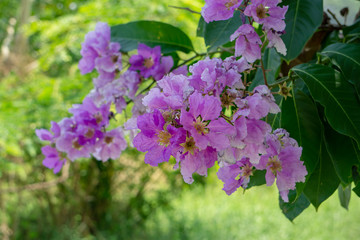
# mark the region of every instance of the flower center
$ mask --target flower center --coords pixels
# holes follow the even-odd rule
[[[95,119],[97,124],[101,123],[103,119],[103,117],[101,113],[97,112],[94,116]]]
[[[234,106],[233,102],[235,99],[235,97],[234,96],[227,93],[224,93],[221,97],[221,99],[220,97],[223,106],[227,108],[231,107],[229,106]]]
[[[277,155],[274,156],[269,158],[267,165],[270,169],[272,173],[276,176],[278,172],[280,172],[282,170],[282,166],[280,161],[279,160]]]
[[[72,146],[74,149],[81,150],[82,146],[82,144],[81,146],[78,140],[79,139],[76,139],[72,141]]]
[[[267,17],[268,16],[267,14],[267,10],[263,4],[260,4],[256,9],[256,14],[258,18],[262,19]]]
[[[150,68],[154,65],[154,62],[152,58],[151,57],[149,58],[144,59],[144,63],[143,63],[145,67],[145,68],[149,69]]]
[[[182,146],[184,149],[183,154],[187,153],[185,152],[190,152],[193,156],[194,154],[194,150],[198,149],[197,148],[195,144],[195,142],[193,138],[193,137],[188,138],[187,136],[186,141],[186,142],[179,145]]]
[[[84,136],[89,139],[93,137],[95,133],[94,129],[91,128],[89,129],[88,130],[85,134]]]
[[[199,116],[194,123],[193,121],[193,125],[196,130],[199,134],[205,134],[209,132],[209,131],[206,127],[207,123],[206,125],[206,122],[202,122],[201,118]]]
[[[157,136],[158,138],[157,143],[158,141],[159,145],[161,145],[166,147],[170,144],[170,140],[172,136],[170,133],[164,130],[165,131],[162,131],[158,132]]]
[[[242,176],[246,178],[248,178],[253,175],[253,167],[248,164],[246,164],[246,165],[242,167]]]
[[[236,4],[237,4],[238,1],[236,0],[230,0],[225,3],[225,7],[229,10],[230,10],[230,8]]]
[[[115,63],[118,61],[119,57],[117,55],[113,55],[112,58],[112,62]]]
[[[111,144],[113,141],[113,137],[109,136],[105,136],[104,141],[106,144]]]

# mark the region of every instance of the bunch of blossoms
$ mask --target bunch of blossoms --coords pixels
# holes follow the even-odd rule
[[[42,149],[45,156],[44,165],[58,172],[67,158],[71,160],[92,155],[101,160],[118,157],[127,146],[120,128],[108,131],[109,120],[115,115],[109,110],[113,104],[118,114],[130,103],[134,101],[133,116],[125,125],[134,136],[133,145],[140,151],[145,152],[145,162],[155,167],[173,157],[176,159],[175,169],[179,168],[185,182],[192,183],[194,173],[206,176],[207,170],[217,163],[220,167],[217,177],[224,182],[224,191],[230,195],[240,187],[247,188],[253,174],[258,170],[266,170],[266,185],[272,185],[275,180],[282,199],[287,202],[289,190],[295,189],[295,182],[304,182],[307,171],[300,158],[302,150],[283,128],[274,130],[263,120],[270,114],[277,114],[280,110],[266,82],[249,91],[247,82],[242,80],[243,75],[254,69],[254,63],[261,58],[261,44],[276,48],[280,53],[286,54],[286,49],[279,36],[283,33],[285,26],[283,19],[288,7],[277,7],[278,0],[256,0],[243,2],[238,0],[207,0],[202,13],[205,21],[224,20],[232,17],[235,10],[241,11],[251,23],[255,21],[261,25],[264,32],[264,44],[250,24],[244,24],[231,36],[230,41],[236,40],[235,55],[224,60],[216,58],[206,58],[189,67],[184,66],[169,73],[173,65],[172,57],[162,57],[160,47],[151,48],[139,43],[138,54],[129,58],[129,69],[122,71],[120,44],[110,42],[110,28],[105,23],[98,23],[95,30],[86,36],[81,53],[83,57],[78,65],[83,74],[96,69],[100,75],[94,81],[95,88],[85,99],[82,105],[75,105],[70,111],[74,116],[59,123],[52,123],[52,133],[43,129],[37,131],[39,138],[51,143]],[[151,78],[158,84],[147,95],[137,94],[139,85],[147,78]]]
[[[127,147],[127,143],[124,138],[124,130],[120,127],[113,129],[109,129],[109,121],[114,118],[114,112],[110,110],[112,105],[114,106],[116,113],[121,113],[127,105],[127,101],[134,101],[133,114],[133,118],[145,112],[142,102],[143,95],[140,94],[136,95],[141,80],[151,76],[158,80],[169,72],[173,65],[173,61],[171,57],[161,57],[160,46],[153,49],[141,44],[139,46],[139,55],[132,56],[130,60],[131,67],[122,73],[122,56],[120,50],[120,44],[115,42],[110,42],[110,28],[106,23],[98,22],[94,31],[90,32],[85,36],[85,40],[82,44],[81,54],[82,58],[79,63],[79,68],[82,74],[86,74],[92,72],[95,68],[99,75],[93,79],[94,88],[84,100],[82,104],[73,106],[69,111],[74,116],[62,120],[58,123],[53,121],[51,124],[51,132],[45,129],[37,129],[36,133],[40,140],[49,142],[49,145],[42,148],[42,152],[45,157],[43,164],[57,173],[61,170],[67,159],[73,161],[79,158],[88,158],[92,155],[99,160],[105,161],[118,158],[123,150]]]
[[[170,74],[158,82],[158,87],[150,90],[147,96],[143,97],[143,103],[150,111],[137,118],[137,127],[142,131],[135,136],[133,143],[139,151],[147,152],[145,156],[145,162],[155,167],[160,163],[169,161],[172,155],[176,160],[175,169],[179,167],[185,182],[193,183],[193,172],[206,176],[207,170],[217,162],[220,167],[218,176],[224,183],[224,189],[227,194],[232,194],[239,186],[246,188],[250,178],[256,170],[267,170],[266,178],[269,186],[277,179],[277,185],[284,201],[288,201],[287,194],[290,189],[294,189],[296,182],[305,181],[306,170],[300,159],[302,148],[298,147],[296,141],[290,138],[287,132],[282,129],[278,129],[273,132],[271,126],[263,120],[268,114],[274,114],[280,111],[268,87],[264,85],[257,86],[253,91],[246,90],[241,73],[247,70],[251,67],[244,58],[237,60],[234,56],[223,60],[217,58],[201,60],[189,68],[190,76]]]
[[[252,25],[255,22],[261,25],[265,37],[264,43],[268,40],[268,47],[275,47],[278,52],[286,56],[286,48],[280,36],[285,33],[285,24],[284,19],[289,6],[279,7],[278,5],[280,1],[278,0],[251,0],[251,2],[247,0],[243,1],[239,0],[205,0],[206,3],[202,10],[202,15],[206,22],[225,20],[233,17],[234,11],[239,10],[245,20],[242,25],[231,35],[230,40],[235,42],[235,56],[243,56],[247,61],[251,63],[261,58],[261,50],[260,45],[263,43]],[[248,21],[245,21],[247,16]]]

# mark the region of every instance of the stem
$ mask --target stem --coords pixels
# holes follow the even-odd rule
[[[147,91],[157,82],[154,80],[151,82],[151,84],[141,91],[139,93],[137,96],[138,96]],[[131,99],[127,101],[126,104],[128,104],[134,101]]]
[[[280,80],[274,83],[275,84],[268,85],[269,89],[270,88],[274,87],[282,83],[292,80],[292,79],[287,76],[285,77],[284,77],[280,79],[278,79]]]
[[[168,7],[179,9],[188,11],[192,13],[198,14],[202,14],[201,13],[193,10],[187,7],[180,7],[176,6],[168,5]]]
[[[327,9],[327,11],[330,15],[331,13],[331,15],[335,21],[336,21],[339,26],[343,26],[342,25],[339,21],[334,13],[329,9]]]
[[[265,85],[268,86],[269,86],[267,80],[264,66],[262,58],[260,58],[261,66],[263,74],[264,80]]]

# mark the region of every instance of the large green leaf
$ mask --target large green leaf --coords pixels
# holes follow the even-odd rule
[[[325,114],[332,128],[343,134],[354,138],[357,142],[358,146],[360,146],[360,105],[356,97],[355,90],[352,85],[340,77],[341,78],[336,78],[334,69],[327,66],[312,64],[304,64],[296,66],[292,69],[307,85],[313,98],[325,107]]]
[[[302,157],[309,175],[312,173],[316,167],[319,159],[321,139],[322,139],[322,125],[316,107],[311,98],[298,89],[294,89],[292,98],[288,98],[282,102],[281,115],[281,127],[285,129],[289,132],[291,137],[297,140],[298,144],[303,147]]]
[[[352,44],[337,43],[327,46],[320,54],[324,55],[330,58],[333,64],[335,64],[340,69],[343,74],[345,78],[355,85],[358,93],[360,93],[360,80],[359,76],[360,70],[360,45]]]
[[[266,71],[265,72],[268,84],[274,84],[281,63],[281,59],[279,55],[274,48],[267,48],[264,52],[264,54],[262,58],[263,59],[264,67]],[[263,84],[264,84],[264,80],[263,73],[261,68],[258,68],[256,72],[255,76],[250,86],[249,85],[249,90],[251,90],[257,86]]]
[[[307,181],[304,189],[304,193],[309,200],[317,210],[320,204],[333,194],[337,189],[340,182],[338,178],[327,150],[324,142],[321,143],[320,150],[320,158],[317,166],[315,170],[311,175]]]
[[[235,10],[234,16],[228,20],[220,21],[214,21],[207,24],[202,17],[200,18],[197,31],[197,36],[201,36],[204,37],[205,43],[209,51],[213,51],[217,49],[217,47],[221,46],[230,41],[230,36],[242,25],[242,21],[240,17],[240,12]]]
[[[352,182],[352,168],[360,162],[357,155],[357,146],[352,143],[352,139],[335,131],[326,122],[324,125],[325,143],[336,172],[344,187],[348,185]]]
[[[287,203],[283,201],[281,197],[279,197],[279,205],[281,209],[283,214],[291,221],[292,221],[306,209],[310,204],[309,200],[306,197],[303,193],[297,198],[296,197],[296,191],[290,191],[288,195],[289,197],[289,199],[293,197],[297,199],[293,202],[291,202]]]
[[[289,7],[285,17],[286,28],[285,29],[285,33],[282,38],[287,48],[287,54],[284,58],[289,61],[297,57],[301,52],[306,43],[320,25],[322,21],[323,17],[323,0],[286,0],[282,2],[282,5],[288,5]]]
[[[119,42],[121,45],[121,51],[127,52],[138,48],[138,44],[141,43],[145,44],[151,47],[160,46],[162,53],[170,53],[176,51],[182,51],[186,53],[193,51],[193,46],[190,39],[183,31],[178,28],[168,24],[160,22],[152,21],[137,21],[124,24],[122,24],[111,27],[111,40],[115,42]]]

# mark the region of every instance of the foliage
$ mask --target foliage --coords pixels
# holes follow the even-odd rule
[[[50,120],[57,120],[69,114],[65,112],[72,104],[81,102],[91,88],[91,79],[95,75],[81,76],[77,70],[80,46],[86,32],[93,28],[97,20],[106,21],[112,26],[112,40],[120,42],[124,51],[134,50],[139,42],[148,43],[154,41],[154,36],[163,34],[165,41],[150,46],[160,45],[165,52],[178,57],[173,68],[182,64],[192,64],[206,56],[223,58],[232,54],[227,51],[234,48],[234,44],[229,42],[230,35],[243,23],[238,12],[229,20],[207,23],[198,15],[167,7],[167,1],[159,1],[149,7],[141,1],[94,0],[90,1],[34,1],[33,13],[38,19],[27,27],[31,49],[31,55],[38,59],[39,71],[30,74],[25,78],[20,78],[13,73],[0,80],[0,135],[0,173],[3,190],[13,187],[17,189],[27,184],[56,178],[41,166],[40,143],[33,134],[34,129],[49,127]],[[309,174],[305,183],[298,183],[295,191],[290,191],[288,204],[279,197],[280,207],[287,218],[292,221],[304,211],[311,204],[318,210],[320,204],[334,216],[334,198],[330,199],[331,208],[327,200],[337,189],[341,206],[356,211],[351,205],[351,190],[360,196],[360,122],[360,83],[357,77],[360,71],[359,46],[359,19],[352,26],[335,26],[322,22],[323,1],[283,1],[283,5],[290,5],[285,20],[287,27],[282,38],[288,50],[287,56],[280,55],[273,49],[264,49],[262,58],[268,83],[274,91],[278,89],[278,84],[291,83],[291,97],[275,96],[282,112],[266,119],[272,126],[286,128],[303,149],[302,158]],[[21,191],[6,194],[0,197],[0,207],[4,208],[8,215],[0,218],[15,230],[14,238],[45,239],[80,239],[84,236],[123,238],[146,237],[138,230],[140,225],[146,227],[144,231],[152,236],[170,237],[182,239],[187,237],[203,237],[208,233],[231,237],[250,236],[235,230],[226,233],[214,232],[208,228],[210,223],[203,219],[213,219],[223,213],[202,213],[205,217],[201,218],[195,214],[194,208],[202,209],[201,197],[194,198],[186,192],[177,200],[178,190],[190,188],[182,184],[178,173],[163,165],[155,170],[143,164],[143,155],[129,148],[120,160],[103,163],[93,160],[83,160],[71,166],[69,179],[52,189],[37,192]],[[258,68],[246,76],[251,89],[264,82],[262,69]],[[3,1],[8,15],[1,19],[0,29],[5,29],[7,19],[14,14],[17,5],[12,1]],[[182,0],[176,5],[200,11],[203,2]],[[264,172],[256,171],[249,187],[265,184]],[[253,197],[248,193],[244,196],[232,196],[233,208],[239,208],[240,197],[250,196],[249,204],[262,197],[262,193]],[[232,215],[231,219],[247,218],[258,221],[254,214],[246,211],[236,216]],[[326,37],[319,43],[312,42],[311,37],[324,31]],[[354,225],[346,225],[350,229],[344,235],[347,239],[356,236]],[[128,42],[118,39],[130,33],[130,28],[137,37]],[[153,224],[158,221],[168,227],[169,232],[164,233]],[[309,46],[320,50],[304,61]],[[191,224],[201,227],[203,235],[195,236]],[[216,193],[211,202],[227,202]],[[268,231],[278,226],[267,223],[260,226]],[[221,224],[233,225],[236,221],[221,218]],[[155,26],[159,31],[142,31],[150,26]],[[195,193],[201,196],[208,194],[196,188]],[[196,183],[205,183],[204,179],[196,177]],[[17,208],[18,204],[27,206],[20,212]],[[329,232],[323,239],[335,236]],[[298,219],[311,222],[310,217]],[[123,116],[116,119],[120,122],[125,121]],[[296,234],[287,232],[286,236],[296,236]],[[126,114],[130,113],[131,105],[126,109]],[[339,34],[338,28],[342,29],[343,35]],[[53,226],[47,229],[40,226]]]

